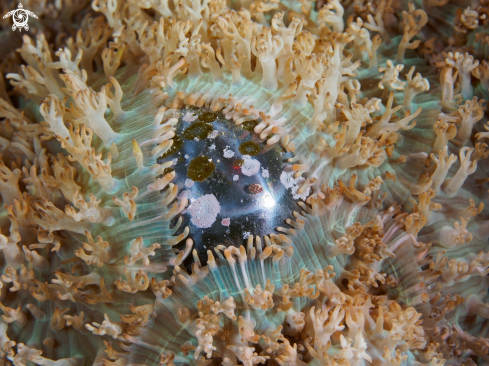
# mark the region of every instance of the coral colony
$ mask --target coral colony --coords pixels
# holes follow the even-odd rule
[[[489,211],[486,207],[489,194],[489,124],[485,115],[489,84],[489,2],[485,0],[325,0],[25,0],[22,6],[38,16],[29,18],[30,29],[13,31],[11,17],[0,20],[0,193],[3,204],[0,213],[0,365],[31,366],[275,365],[280,366],[489,365]],[[18,2],[1,0],[2,15],[17,8]]]

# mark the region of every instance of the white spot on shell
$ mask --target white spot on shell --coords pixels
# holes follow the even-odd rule
[[[218,133],[218,131],[217,130],[213,130],[208,136],[207,138],[209,139],[213,139],[217,137]]]
[[[216,220],[217,216],[220,211],[220,205],[216,198],[213,194],[208,194],[198,198],[198,199],[191,203],[188,209],[189,213],[190,212],[192,224],[199,228],[207,228],[211,227]]]
[[[296,183],[295,184],[296,179],[293,177],[294,173],[294,172],[291,165],[287,165],[281,174],[280,179],[281,183],[287,188],[292,188]]]
[[[251,234],[250,232],[244,232],[243,235],[243,239],[247,239]]]
[[[234,175],[233,177],[233,181],[238,181],[239,179],[239,175]]]
[[[223,153],[224,158],[229,158],[227,159],[234,157],[235,153],[231,150],[230,151],[228,146],[226,146],[226,147],[223,151],[224,155]]]
[[[194,113],[187,112],[182,119],[185,122],[192,122],[198,118],[199,117],[193,114]]]
[[[262,174],[261,172],[262,177],[267,178],[269,177],[269,173],[268,169],[266,169],[262,168]]]
[[[311,187],[308,187],[302,194],[298,194],[297,192],[299,188],[305,180],[303,177],[295,178],[294,177],[295,172],[292,169],[292,165],[287,165],[284,170],[281,174],[280,179],[281,183],[287,188],[291,188],[291,192],[294,199],[299,199],[304,200],[310,195]]]
[[[215,150],[216,146],[217,145],[213,144],[208,148],[211,150]]]
[[[241,171],[244,175],[248,176],[252,176],[256,174],[260,171],[260,163],[257,159],[253,159],[248,155],[244,155],[243,158],[244,158],[244,162],[241,168]]]

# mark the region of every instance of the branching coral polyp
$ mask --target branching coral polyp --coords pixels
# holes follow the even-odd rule
[[[18,37],[0,24],[8,42],[0,66],[3,75],[0,85],[0,193],[3,203],[0,218],[1,281],[0,286],[0,359],[4,365],[246,365],[489,365],[489,281],[487,190],[489,124],[485,113],[489,75],[485,59],[489,8],[484,0],[470,5],[444,1],[371,1],[187,0],[157,1],[95,0],[78,2],[26,1],[25,7],[38,14],[29,34]]]

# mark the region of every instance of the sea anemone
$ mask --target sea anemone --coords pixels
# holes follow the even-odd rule
[[[293,0],[26,0],[22,6],[38,16],[29,18],[29,30],[12,27],[9,16],[1,20],[0,103],[0,194],[4,205],[0,212],[0,311],[0,363],[17,366],[146,365],[327,365],[489,365],[489,272],[487,191],[489,126],[484,99],[489,97],[489,67],[485,59],[489,42],[489,4],[485,1]],[[3,14],[10,14],[18,5],[6,0],[0,4]]]

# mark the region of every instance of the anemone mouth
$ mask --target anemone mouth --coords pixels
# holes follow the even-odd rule
[[[195,249],[201,263],[207,263],[207,251],[217,247],[242,246],[250,236],[264,237],[274,233],[276,228],[284,225],[286,220],[292,218],[292,212],[298,209],[297,201],[306,199],[312,190],[308,187],[299,192],[300,185],[306,180],[295,174],[289,161],[293,158],[293,152],[287,152],[280,144],[267,145],[269,137],[261,138],[253,130],[262,120],[248,120],[239,124],[227,119],[222,111],[213,111],[208,108],[191,107],[174,111],[172,116],[179,119],[174,126],[174,134],[172,146],[156,160],[158,164],[173,164],[163,173],[176,172],[172,183],[178,187],[180,199],[189,199],[189,206],[180,214],[183,219],[182,226],[191,228],[188,238],[193,240]],[[183,263],[188,269],[196,259],[195,254],[186,259]],[[177,217],[172,220],[173,227],[181,217]],[[175,249],[183,249],[183,244],[179,244]],[[183,228],[175,234],[183,233]]]

